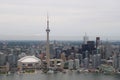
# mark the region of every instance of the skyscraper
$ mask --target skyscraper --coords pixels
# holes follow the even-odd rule
[[[47,30],[46,28],[47,36],[46,49],[46,59],[48,69],[50,65],[50,55],[49,42],[49,31],[50,33],[49,25],[49,17],[47,13]]]
[[[87,69],[89,68],[89,59],[88,58],[84,58],[84,68]]]
[[[93,68],[97,68],[97,57],[95,53],[92,57],[92,66]]]
[[[99,48],[100,44],[100,37],[96,37],[96,48]]]
[[[4,53],[0,52],[0,66],[4,66],[6,63],[6,55]]]
[[[87,42],[89,39],[86,33],[85,32],[85,36],[83,38],[84,40],[84,44],[87,44]]]

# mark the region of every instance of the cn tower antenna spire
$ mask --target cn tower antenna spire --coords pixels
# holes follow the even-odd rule
[[[47,29],[49,29],[49,15],[47,11]]]

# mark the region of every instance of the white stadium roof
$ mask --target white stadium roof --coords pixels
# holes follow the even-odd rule
[[[19,62],[24,63],[39,63],[41,60],[38,58],[34,56],[26,56],[18,60]]]

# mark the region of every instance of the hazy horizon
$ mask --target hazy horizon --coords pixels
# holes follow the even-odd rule
[[[45,32],[46,26],[46,18],[47,12],[49,13],[50,21],[50,28],[51,31],[49,35],[53,37],[49,39],[72,40],[82,40],[83,36],[84,36],[86,32],[90,39],[94,40],[97,36],[101,37],[101,40],[107,40],[105,39],[112,40],[120,40],[120,14],[120,1],[118,0],[70,0],[22,0],[0,0],[0,40],[41,40],[41,39],[45,40],[46,38],[46,30]]]
[[[33,35],[29,36],[30,35],[13,35],[15,36],[11,35],[0,35],[2,38],[0,38],[0,40],[37,40],[41,41],[42,40],[46,40],[46,35],[42,36],[43,35],[35,35],[37,36]],[[50,34],[50,40],[66,40],[70,41],[68,40],[73,41],[83,41],[83,37],[85,36],[51,36]],[[100,40],[105,41],[120,41],[118,38],[120,36],[112,36],[114,37],[108,36],[88,36],[89,40],[94,40],[95,42],[96,38],[96,37],[100,37]],[[114,38],[114,39],[113,40],[113,38]]]

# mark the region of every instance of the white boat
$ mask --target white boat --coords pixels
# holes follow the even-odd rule
[[[50,73],[54,73],[54,71],[53,70],[50,70],[46,73],[52,74]]]

